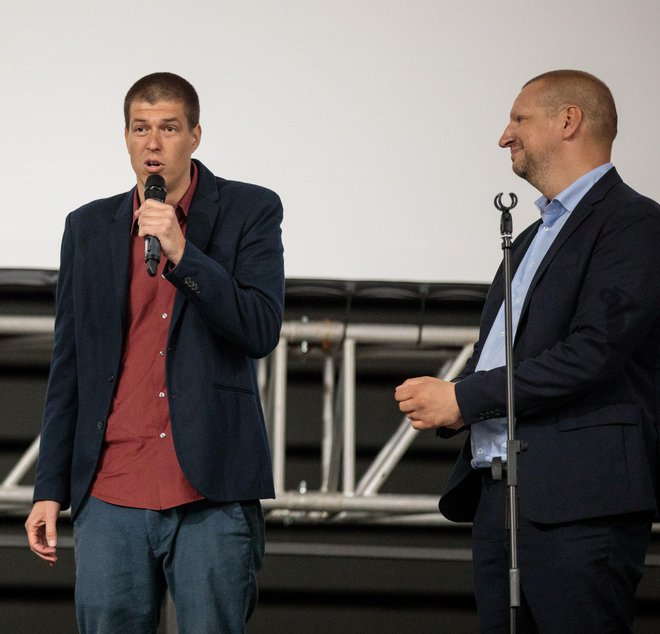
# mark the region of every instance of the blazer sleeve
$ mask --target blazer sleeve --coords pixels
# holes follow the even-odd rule
[[[78,412],[77,361],[75,341],[75,330],[73,290],[74,243],[72,233],[71,218],[70,214],[66,221],[61,250],[61,260],[56,293],[56,312],[53,349],[45,402],[38,464],[34,489],[33,500],[54,500],[60,502],[63,509],[70,505],[71,466]]]
[[[214,258],[188,240],[181,261],[165,275],[196,309],[210,329],[252,358],[263,357],[270,353],[278,343],[282,320],[284,297],[284,273],[281,225],[283,214],[282,204],[277,194],[265,188],[235,183],[230,205],[223,211],[223,215],[230,218],[229,222],[221,226],[217,231],[235,234],[231,247],[232,253],[225,258]],[[227,240],[226,236],[216,235],[211,239],[221,242]]]

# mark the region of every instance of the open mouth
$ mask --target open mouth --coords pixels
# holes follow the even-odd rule
[[[147,170],[152,171],[157,170],[162,167],[162,165],[159,161],[155,160],[149,160],[144,163],[147,169]]]

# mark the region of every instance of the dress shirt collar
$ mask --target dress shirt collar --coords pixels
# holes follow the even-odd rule
[[[548,222],[551,224],[564,212],[572,212],[584,196],[603,175],[613,167],[612,163],[608,162],[588,172],[576,180],[560,193],[551,202],[543,195],[534,202],[540,213],[544,223]]]

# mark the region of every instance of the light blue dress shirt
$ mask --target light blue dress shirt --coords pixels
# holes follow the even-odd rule
[[[512,283],[512,326],[514,338],[527,292],[538,267],[572,212],[587,192],[614,165],[606,163],[580,177],[551,201],[543,196],[536,200],[535,204],[540,211],[542,223],[516,271]],[[506,463],[507,433],[507,418],[495,418],[472,424],[471,431],[472,466],[476,468],[489,467],[495,457],[500,457]],[[503,302],[492,326],[482,350],[475,371],[485,371],[505,365],[505,319]]]

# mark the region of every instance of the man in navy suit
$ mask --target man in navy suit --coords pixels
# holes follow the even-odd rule
[[[191,156],[201,142],[198,93],[185,79],[170,73],[155,73],[138,80],[124,98],[125,140],[138,184],[129,192],[87,204],[67,216],[61,252],[53,355],[46,398],[33,508],[25,525],[31,550],[52,565],[57,561],[57,517],[70,504],[74,524],[77,614],[80,632],[155,632],[166,586],[173,596],[180,632],[243,632],[257,597],[256,575],[264,554],[264,526],[259,499],[274,497],[269,447],[258,392],[254,359],[267,355],[278,343],[283,307],[284,280],[281,235],[282,206],[277,194],[261,187],[218,178]],[[159,239],[162,256],[154,277],[147,274],[144,261],[146,235]],[[145,184],[150,175],[162,176],[167,191],[164,202],[145,196]]]
[[[509,149],[514,172],[542,192],[536,203],[542,219],[522,232],[512,247],[515,411],[518,436],[526,448],[518,457],[518,566],[520,570],[521,605],[517,612],[519,632],[605,633],[631,631],[635,590],[641,576],[653,518],[658,442],[655,381],[660,337],[660,206],[625,185],[610,162],[611,149],[617,130],[617,114],[611,92],[598,78],[580,71],[551,71],[528,81],[516,99],[499,146]],[[469,436],[442,495],[439,508],[450,520],[473,521],[473,563],[477,606],[482,632],[509,631],[508,538],[506,528],[506,480],[490,470],[494,461],[506,460],[506,373],[504,365],[504,288],[501,269],[494,279],[483,309],[479,341],[462,374],[453,383],[427,377],[410,378],[396,389],[396,399],[416,429],[435,429],[445,437],[468,429]]]

